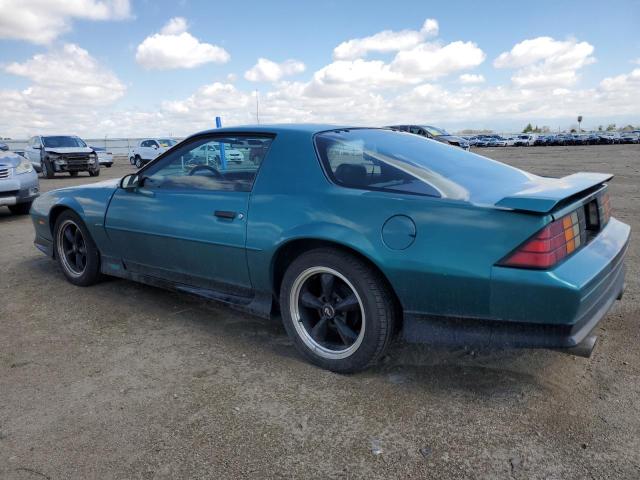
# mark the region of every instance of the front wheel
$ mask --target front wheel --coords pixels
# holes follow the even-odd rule
[[[138,169],[142,168],[143,164],[141,157],[137,156],[136,155],[135,161],[135,165]]]
[[[284,326],[299,351],[313,363],[323,368],[340,373],[348,373],[360,371],[375,363],[385,352],[391,340],[397,315],[393,294],[380,274],[362,260],[345,252],[333,249],[317,249],[305,253],[292,262],[283,278],[280,295],[280,302]]]
[[[44,159],[41,163],[41,168],[42,176],[48,179],[50,179],[54,178],[55,174],[55,173],[51,164],[48,159]]]
[[[89,170],[89,175],[92,177],[96,177],[100,175],[100,169],[98,168],[94,170]]]
[[[100,278],[100,256],[97,247],[81,218],[74,212],[67,210],[60,214],[55,224],[54,231],[54,246],[56,258],[68,281],[79,286],[88,286],[96,283]]]

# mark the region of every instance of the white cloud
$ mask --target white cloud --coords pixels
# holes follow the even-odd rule
[[[3,114],[0,118],[0,130],[16,136],[19,131],[24,136],[39,131],[61,131],[69,128],[73,130],[91,128],[95,119],[97,109],[109,106],[124,95],[126,88],[116,75],[107,69],[85,50],[75,44],[67,44],[62,47],[44,54],[38,54],[23,63],[12,63],[3,67],[6,73],[20,76],[30,80],[31,84],[23,90],[0,89],[0,102],[3,106]]]
[[[389,30],[385,30],[368,37],[354,39],[343,42],[334,49],[333,55],[335,60],[351,60],[364,57],[370,52],[391,52],[403,50],[416,46],[427,38],[437,36],[439,28],[438,23],[435,19],[426,19],[420,31],[412,30],[402,30],[397,32]]]
[[[253,82],[275,82],[286,76],[290,76],[304,72],[306,67],[302,62],[290,59],[281,63],[277,63],[265,58],[259,58],[257,63],[252,68],[245,72],[244,77],[246,79]]]
[[[75,0],[71,1],[59,0],[0,0],[0,38],[24,40],[38,44],[48,44],[64,32],[70,30],[72,20],[76,19],[95,20],[117,20],[129,18],[131,14],[129,0]]]
[[[494,61],[494,67],[499,68],[508,68],[517,69],[512,79],[515,85],[525,88],[564,86],[574,85],[578,79],[577,70],[596,61],[592,55],[594,47],[586,42],[578,42],[573,39],[565,41],[559,41],[549,37],[537,37],[537,38],[525,40],[517,44],[508,52],[501,53]]]
[[[145,68],[158,70],[184,68],[193,68],[209,62],[220,63],[226,63],[230,58],[228,52],[221,47],[212,44],[201,42],[196,38],[186,31],[188,27],[186,20],[181,17],[176,17],[169,20],[159,33],[146,37],[136,50],[136,61]]]
[[[408,50],[399,51],[391,64],[391,68],[410,76],[414,76],[425,79],[433,79],[461,70],[473,68],[481,64],[486,57],[483,51],[473,42],[456,41],[443,46],[438,43],[422,43]]]
[[[187,31],[188,25],[187,20],[183,17],[174,17],[169,20],[161,30],[160,33],[164,35],[178,35]]]
[[[485,79],[483,75],[479,74],[463,74],[459,76],[459,79],[460,83],[467,84],[475,84],[484,83]]]

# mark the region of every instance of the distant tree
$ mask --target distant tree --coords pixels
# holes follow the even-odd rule
[[[576,128],[571,128],[570,133],[577,133],[577,132]]]
[[[633,131],[635,129],[633,125],[629,124],[621,129],[623,130],[621,131]]]
[[[598,126],[598,131],[603,131],[603,126],[601,125]]]
[[[526,127],[523,129],[523,133],[529,133],[533,132],[533,127],[531,123],[528,123]]]
[[[610,124],[609,124],[606,129],[608,131],[615,131],[616,129],[616,124],[614,123]]]

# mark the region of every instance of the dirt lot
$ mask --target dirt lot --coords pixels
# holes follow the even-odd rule
[[[472,352],[396,344],[382,365],[358,375],[341,376],[314,368],[299,358],[279,323],[261,321],[218,305],[121,280],[110,280],[88,289],[67,284],[55,264],[33,248],[33,230],[28,217],[14,217],[0,207],[0,379],[0,479],[259,478],[613,478],[640,479],[640,353],[639,349],[640,243],[634,237],[628,256],[627,293],[599,327],[600,342],[591,360],[548,351]],[[614,214],[640,232],[640,146],[634,145],[611,146],[484,149],[480,153],[544,175],[560,176],[578,171],[603,171],[617,174],[611,185]],[[102,171],[100,179],[84,177],[41,180],[43,190],[124,175],[132,169],[123,163]]]

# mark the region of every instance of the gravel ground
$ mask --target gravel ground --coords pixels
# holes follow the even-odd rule
[[[33,229],[28,217],[15,217],[0,207],[0,287],[4,293],[0,306],[0,479],[261,478],[501,478],[529,479],[640,478],[640,456],[639,243],[634,237],[628,255],[627,293],[599,327],[600,342],[591,360],[549,351],[491,351],[446,350],[395,344],[382,364],[359,375],[342,376],[320,370],[300,360],[279,322],[266,322],[209,302],[121,280],[109,280],[90,288],[77,288],[66,282],[54,263],[33,248]],[[640,231],[640,145],[482,149],[479,153],[545,175],[561,176],[578,171],[613,172],[616,176],[611,185],[614,215]],[[125,175],[132,168],[123,161],[94,179],[87,177],[40,180],[43,190]]]

